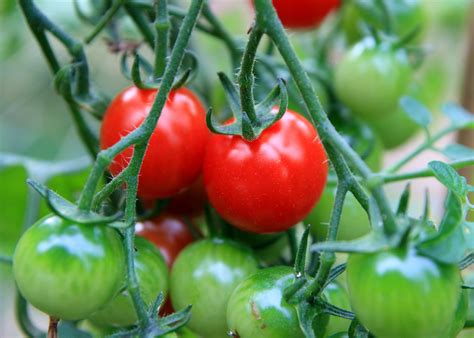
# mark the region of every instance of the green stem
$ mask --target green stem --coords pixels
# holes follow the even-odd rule
[[[399,170],[409,162],[418,156],[419,154],[428,149],[436,142],[440,139],[449,134],[455,131],[457,131],[457,127],[451,126],[443,130],[442,130],[430,138],[427,139],[420,145],[414,150],[403,158],[398,162],[392,166],[386,169],[385,172],[390,173],[394,173]]]
[[[207,2],[203,8],[203,16],[209,23],[212,26],[215,33],[224,43],[229,51],[234,69],[236,69],[239,65],[239,61],[241,56],[241,52],[236,42],[232,36],[225,28],[219,20],[213,13],[210,8]]]
[[[28,304],[25,298],[17,291],[16,296],[15,309],[17,322],[22,332],[28,337],[45,337],[46,333],[37,328],[31,320],[28,315]]]
[[[122,5],[124,4],[125,0],[116,0],[113,4],[111,8],[102,16],[100,20],[94,28],[92,32],[83,40],[87,44],[91,43],[94,39],[104,28],[111,20],[115,15]]]
[[[30,29],[35,37],[42,51],[53,74],[57,74],[61,67],[57,58],[52,49],[45,32],[49,31],[65,46],[74,59],[77,64],[77,78],[76,85],[78,93],[82,94],[89,91],[89,87],[88,68],[85,56],[83,52],[82,45],[77,41],[69,36],[58,27],[51,22],[34,4],[32,0],[19,0],[19,4]],[[89,138],[93,134],[88,126],[79,109],[76,103],[70,98],[65,98],[70,112],[75,122],[75,126],[80,136],[83,143],[92,157],[95,157],[97,152],[97,146],[94,141],[94,138]]]
[[[155,62],[154,75],[155,79],[159,78],[163,75],[166,65],[168,50],[169,32],[170,24],[168,16],[167,4],[167,0],[158,0],[156,6],[156,19],[154,23],[156,32],[155,47]]]
[[[4,263],[8,265],[12,265],[13,261],[13,258],[11,256],[1,255],[0,256],[0,263]]]
[[[337,132],[329,120],[315,93],[310,80],[304,70],[300,62],[272,5],[271,0],[256,0],[255,4],[257,16],[257,26],[262,27],[274,42],[286,64],[302,96],[313,123],[317,129],[319,134],[322,139],[334,146],[335,149],[343,155],[344,160],[348,161],[351,165],[363,178],[368,179],[373,175],[372,171],[358,155]],[[390,235],[397,231],[397,226],[393,212],[390,207],[381,187],[373,187],[371,190],[380,208],[385,220],[384,227],[387,234]],[[335,167],[340,166],[341,162],[334,157],[330,159]]]
[[[238,81],[240,88],[240,92],[241,106],[244,114],[246,114],[252,124],[257,123],[257,118],[254,105],[253,89],[254,85],[254,73],[253,75],[256,53],[260,42],[263,36],[263,31],[256,26],[252,30],[245,50],[242,59],[241,67],[239,72]]]
[[[118,189],[128,176],[129,170],[130,169],[126,168],[118,175],[112,178],[93,198],[92,207],[93,210],[97,210],[100,206],[101,203],[108,197],[117,189]]]
[[[320,265],[313,281],[308,286],[305,291],[305,297],[308,298],[316,296],[321,292],[329,276],[332,267],[336,259],[334,252],[325,251],[321,254],[320,261]],[[346,195],[349,187],[343,180],[337,185],[335,201],[331,216],[328,234],[327,241],[335,241],[337,238],[337,234]]]
[[[385,174],[381,173],[381,174],[375,176],[375,180],[381,179],[383,183],[389,183],[401,181],[405,180],[421,178],[431,177],[435,176],[431,169],[425,169],[406,173],[394,174]],[[455,161],[446,164],[450,165],[454,169],[460,169],[465,167],[474,166],[474,158],[469,158],[471,159],[467,159]]]
[[[131,3],[125,2],[124,7],[125,10],[137,27],[140,32],[144,37],[146,42],[150,47],[154,47],[154,40],[155,40],[153,32],[146,18],[143,14],[142,11]]]

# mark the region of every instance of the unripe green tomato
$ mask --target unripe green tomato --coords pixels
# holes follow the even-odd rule
[[[168,269],[165,260],[157,248],[151,243],[140,237],[135,237],[135,258],[134,263],[141,297],[148,308],[156,299],[161,291],[166,296],[168,289]],[[128,291],[124,290],[103,308],[89,318],[94,323],[101,326],[120,327],[125,327],[130,326],[136,323],[138,319],[132,300]]]
[[[412,249],[393,249],[369,254],[350,254],[347,264],[347,281],[352,309],[361,323],[374,335],[381,338],[393,338],[397,337],[412,338],[428,337],[433,338],[445,338],[445,331],[453,322],[461,295],[461,279],[457,265],[442,264],[418,254]]]
[[[397,147],[405,143],[413,137],[417,132],[421,130],[421,127],[409,117],[407,113],[399,106],[394,113],[390,114],[383,120],[373,120],[369,123],[378,134],[382,141],[385,148],[392,149]],[[410,86],[405,95],[412,97],[431,108],[431,103],[434,98],[430,97],[424,88],[420,85],[414,82],[410,84]]]
[[[426,31],[427,14],[425,8],[420,0],[389,0],[384,2],[391,16],[392,16],[393,32],[397,37],[402,37],[412,32],[416,29],[420,29],[415,41],[421,41]],[[379,30],[383,30],[385,23],[374,17],[358,9],[354,2],[350,1],[344,6],[343,15],[343,28],[346,38],[349,43],[355,43],[364,37],[363,26],[364,22]],[[374,6],[373,0],[365,0],[366,3]]]
[[[227,309],[227,323],[230,331],[240,338],[252,338],[256,337],[263,338],[303,338],[304,335],[299,326],[299,322],[295,307],[287,303],[283,296],[284,290],[294,282],[295,278],[294,272],[290,267],[284,266],[277,266],[263,269],[252,275],[239,284],[232,294],[229,301]],[[316,331],[323,331],[328,319],[327,316],[320,317],[318,316],[314,322],[313,326]],[[324,332],[318,332],[320,337]]]
[[[351,310],[348,293],[338,282],[332,282],[327,285],[323,292],[324,295],[329,303],[342,309],[350,311]],[[329,336],[336,334],[340,332],[347,332],[351,323],[350,320],[335,316],[330,316],[328,324],[326,330],[326,334]]]
[[[218,338],[225,337],[227,332],[226,319],[226,310],[229,297],[236,286],[245,278],[258,270],[258,264],[252,252],[244,246],[229,240],[214,239],[195,242],[184,249],[179,255],[172,268],[170,284],[170,295],[174,309],[181,309],[192,303],[191,319],[187,325],[190,329],[207,338]]]
[[[412,71],[407,54],[403,49],[396,49],[386,44],[376,44],[372,38],[366,38],[351,48],[337,65],[335,71],[335,91],[342,102],[357,116],[367,121],[384,120],[397,108],[400,99],[407,89],[412,77]]]
[[[77,320],[87,317],[107,304],[117,293],[124,284],[125,272],[125,261],[120,236],[116,230],[102,225],[82,225],[67,221],[55,216],[47,216],[36,223],[24,233],[16,247],[13,260],[13,271],[18,288],[27,301],[40,310],[52,316],[67,320]]]
[[[371,229],[368,215],[350,191],[346,196],[338,230],[337,240],[351,240],[362,236],[368,233]],[[317,241],[326,241],[332,209],[335,201],[336,189],[335,185],[327,185],[319,201],[306,218],[304,222],[311,225],[311,233],[315,236]]]
[[[463,290],[455,313],[455,318],[449,326],[445,333],[445,337],[450,338],[456,338],[459,333],[461,332],[465,325],[468,313],[469,303],[469,297],[468,290]]]

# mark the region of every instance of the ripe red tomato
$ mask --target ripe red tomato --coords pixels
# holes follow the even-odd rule
[[[209,134],[205,120],[205,109],[194,93],[184,87],[170,93],[159,120],[149,142],[139,175],[138,196],[146,198],[163,198],[175,195],[192,184],[199,176],[205,151],[205,147]],[[100,133],[100,144],[102,150],[113,145],[140,125],[149,113],[158,90],[144,90],[133,86],[124,90],[112,101],[105,114]],[[113,175],[117,175],[127,166],[133,154],[133,149],[130,147],[117,156],[108,168]]]
[[[301,115],[288,110],[280,120],[262,133],[258,139],[250,142],[239,136],[213,135],[209,140],[203,167],[204,183],[209,200],[220,215],[231,224],[245,231],[261,233],[269,233],[283,231],[300,221],[308,214],[321,195],[325,185],[328,172],[327,158],[323,147],[313,126]]]
[[[319,24],[330,12],[339,7],[340,3],[340,0],[291,0],[293,1],[285,0],[273,0],[272,2],[282,23],[286,28],[297,29],[308,29],[313,28]]]
[[[149,220],[136,224],[136,234],[147,239],[154,244],[159,249],[170,269],[174,261],[182,249],[191,243],[194,239],[186,224],[182,218],[180,217],[168,214],[164,214],[152,220]]]
[[[199,216],[203,214],[205,204],[207,200],[202,176],[200,176],[188,189],[184,191],[172,198],[170,202],[166,208],[166,212],[177,215],[185,215],[190,217],[194,217]]]

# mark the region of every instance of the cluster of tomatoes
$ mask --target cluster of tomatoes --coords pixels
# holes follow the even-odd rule
[[[211,134],[206,125],[206,110],[196,95],[187,88],[179,88],[171,92],[149,141],[138,179],[138,196],[145,209],[150,209],[158,200],[169,199],[169,203],[158,217],[136,223],[135,268],[141,297],[147,307],[151,307],[161,291],[168,297],[160,312],[163,316],[192,304],[192,316],[187,326],[191,331],[177,333],[182,337],[225,337],[227,333],[242,338],[304,337],[295,307],[285,299],[284,290],[295,282],[294,270],[287,266],[275,266],[288,244],[284,232],[302,221],[313,224],[312,233],[317,240],[325,240],[336,188],[326,185],[329,168],[326,153],[315,129],[303,116],[290,110],[255,140],[249,142],[240,136]],[[127,328],[137,323],[138,317],[126,285],[126,261],[119,230],[103,225],[76,224],[56,216],[49,216],[35,223],[21,238],[14,255],[14,274],[20,292],[32,305],[53,317],[73,321],[85,319],[103,330]],[[457,267],[436,262],[408,248],[365,254],[350,254],[347,265],[347,290],[338,282],[332,282],[324,289],[323,296],[330,304],[354,312],[358,320],[377,337],[451,337],[461,329],[467,310],[467,301],[460,288],[460,275]],[[392,133],[384,133],[383,128],[391,127],[403,114],[398,107],[400,97],[417,89],[412,83],[410,59],[404,49],[368,38],[355,44],[343,58],[334,71],[334,90],[338,98],[354,115],[370,124],[379,133],[385,146],[392,147],[404,142],[412,133],[394,138]],[[138,127],[148,115],[157,93],[155,89],[142,89],[132,86],[119,93],[107,109],[101,128],[100,143],[102,149],[109,148]],[[285,0],[273,0],[274,5],[284,26],[297,29],[313,27],[339,5],[339,1],[300,1],[300,6]],[[370,232],[369,218],[354,197],[348,194],[337,239],[349,240]],[[350,325],[349,320],[323,314],[317,317],[313,326],[318,335],[344,337]],[[231,227],[229,236],[217,236],[198,224],[206,203],[215,210],[220,221]],[[108,169],[115,177],[129,166],[134,150],[131,146],[114,158]]]

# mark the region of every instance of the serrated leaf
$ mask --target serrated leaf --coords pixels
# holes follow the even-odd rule
[[[356,253],[371,253],[390,248],[391,246],[385,236],[380,232],[375,232],[373,231],[368,234],[364,236],[351,241],[329,241],[316,243],[311,246],[311,251],[328,251],[333,252]]]
[[[402,108],[408,115],[413,121],[424,128],[428,127],[432,120],[432,116],[428,108],[421,103],[417,100],[411,97],[406,96],[401,98],[400,103]]]
[[[432,236],[417,245],[418,249],[421,253],[441,262],[451,264],[457,264],[463,257],[466,250],[466,243],[464,231],[462,226],[463,220],[463,215],[462,204],[458,196],[450,191],[446,199],[445,206],[446,211],[439,227],[439,231]]]
[[[451,191],[460,197],[465,197],[467,190],[467,183],[465,178],[457,173],[457,171],[447,164],[439,161],[433,161],[429,163],[429,167],[432,171],[437,179]]]
[[[450,159],[455,161],[458,160],[462,160],[467,159],[474,158],[474,149],[465,146],[460,144],[450,144],[444,149],[443,149],[442,153]]]
[[[52,211],[64,219],[81,224],[105,224],[117,221],[120,217],[120,215],[105,216],[89,211],[80,210],[76,205],[66,200],[42,184],[29,179],[28,182],[37,192],[45,198]]]
[[[454,103],[446,103],[441,109],[444,114],[452,121],[453,125],[462,128],[474,128],[474,115],[470,113],[460,106]]]

